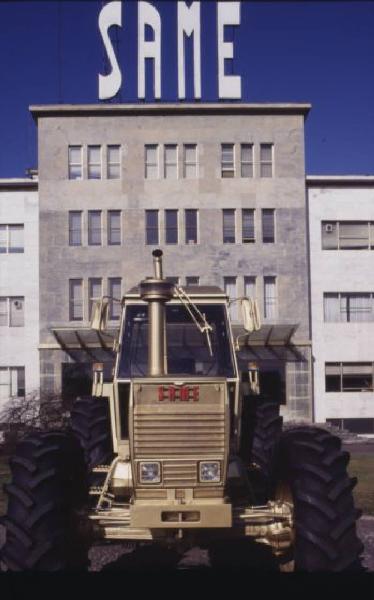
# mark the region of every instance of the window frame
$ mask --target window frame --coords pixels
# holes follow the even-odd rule
[[[146,209],[145,212],[145,245],[158,245],[160,242],[160,225],[159,210],[157,209]],[[149,226],[148,223],[148,216],[152,213],[156,214],[157,220],[157,225],[155,226]],[[151,231],[156,231],[157,233],[157,241],[149,241],[149,232],[153,232]]]
[[[263,280],[264,290],[264,308],[263,312],[264,316],[264,319],[271,321],[272,320],[277,320],[279,317],[279,309],[278,286],[278,276],[269,275],[268,276],[264,276]],[[269,283],[273,283],[275,292],[271,303],[266,301],[270,298],[267,295],[267,284],[271,284]],[[271,314],[273,311],[268,307],[275,306],[274,313],[275,314]]]
[[[236,233],[237,228],[236,225],[236,209],[232,209],[231,208],[227,209],[222,209],[222,236],[223,244],[236,244],[236,238],[237,240]],[[227,233],[225,235],[225,214],[227,217],[228,213],[233,213],[233,230],[234,232],[233,241],[229,241],[224,237],[228,238],[229,237]]]
[[[179,180],[178,156],[179,152],[178,151],[178,144],[164,144],[163,149],[163,156],[164,160],[163,169],[163,173],[164,179],[175,180]],[[167,150],[171,150],[175,151],[175,160],[171,162],[167,157]],[[169,167],[175,168],[175,176],[171,176],[166,173]]]
[[[374,363],[369,361],[355,362],[350,361],[344,362],[330,362],[328,361],[324,363],[325,367],[325,393],[370,393],[374,392]],[[366,377],[371,377],[371,384],[366,387],[361,386],[353,387],[348,387],[344,381],[344,377],[353,379],[357,376]],[[339,383],[339,389],[328,389],[328,377],[330,377],[330,382],[329,387],[332,387],[332,382],[331,378],[335,376],[335,384]],[[367,373],[361,372],[363,373],[355,372],[360,368],[364,370],[366,367]],[[349,374],[349,367],[353,370]],[[329,368],[330,373],[327,373]]]
[[[178,245],[180,237],[179,226],[179,209],[165,209],[164,214],[164,239],[165,245]],[[167,220],[168,222],[168,216],[172,216],[176,218],[176,224],[172,226],[168,225]],[[176,233],[176,241],[171,241],[167,239],[171,231]]]
[[[321,249],[327,251],[365,251],[374,249],[374,221],[368,220],[362,220],[347,219],[343,220],[321,220]],[[348,246],[342,247],[341,225],[354,225],[363,226],[367,225],[368,230],[367,237],[367,244],[361,247],[357,246]],[[327,246],[327,241],[326,235],[328,235],[327,227],[332,227],[333,229],[335,225],[335,237],[336,241],[334,246]],[[355,239],[365,239],[359,237]]]
[[[5,245],[2,247],[0,247],[0,254],[24,254],[25,250],[25,227],[24,223],[0,223],[0,227],[4,229],[4,241]],[[22,240],[23,244],[21,248],[21,246],[11,246],[11,237],[10,233],[12,228],[16,228],[22,231]]]
[[[5,319],[6,323],[2,324],[0,323],[0,327],[14,328],[25,327],[25,296],[1,296],[0,301],[3,301],[5,305],[5,312],[0,313],[0,315],[5,315]],[[22,318],[22,322],[18,324],[15,324],[14,321],[12,323],[12,303],[21,301],[22,305],[22,312],[21,314]]]
[[[253,208],[243,208],[241,213],[242,219],[242,243],[244,244],[251,243],[255,243],[256,241],[256,230],[255,213],[255,209]],[[246,213],[250,214],[252,217],[253,236],[248,236],[244,235],[245,233],[245,220],[244,218]]]
[[[240,177],[242,178],[249,179],[253,179],[255,174],[254,169],[254,144],[252,143],[241,143],[240,146]],[[244,160],[243,157],[243,151],[246,147],[250,149],[250,160]],[[243,172],[243,167],[248,164],[251,168],[251,175],[244,175]]]
[[[274,142],[261,142],[259,149],[260,154],[259,157],[259,167],[260,165],[259,174],[260,178],[269,179],[274,177]],[[262,159],[262,150],[266,147],[270,147],[271,151],[271,156],[270,160]],[[263,166],[269,166],[270,164],[271,170],[271,175],[263,175]]]
[[[88,319],[91,320],[93,315],[92,314],[94,303],[100,301],[103,296],[103,279],[100,277],[89,277],[88,280],[88,284],[87,288],[88,294]],[[100,285],[100,295],[93,295],[93,285]]]
[[[2,383],[0,378],[0,387],[7,385],[8,386],[9,394],[8,399],[15,398],[25,398],[26,394],[25,366],[0,366],[0,372],[7,372],[9,375],[9,380],[6,384]],[[16,389],[16,394],[12,394],[12,372],[16,371],[17,378]],[[23,383],[23,387],[19,384]],[[0,393],[0,398],[2,396]]]
[[[119,321],[121,317],[121,305],[117,305],[119,304],[111,299],[116,296],[113,292],[113,286],[115,283],[119,284],[120,297],[117,299],[122,300],[122,277],[108,277],[108,296],[110,296],[109,301],[109,310],[108,315],[110,321]],[[118,316],[114,315],[114,307],[118,307],[119,312]]]
[[[274,208],[262,208],[261,211],[261,223],[262,243],[265,244],[272,244],[276,243],[276,212]],[[272,239],[265,239],[265,226],[264,217],[265,213],[267,214],[271,214],[272,216]]]
[[[198,164],[198,145],[191,143],[184,143],[183,146],[183,178],[188,179],[198,179],[199,175]],[[186,152],[187,149],[191,149],[194,148],[194,154],[195,158],[193,162],[187,161]],[[187,167],[191,167],[191,166],[195,168],[195,173],[193,177],[187,176]]]
[[[160,161],[159,157],[160,151],[159,152],[160,144],[144,144],[144,178],[150,180],[156,180],[160,178]],[[149,161],[147,153],[151,148],[156,150],[156,162],[154,163]],[[149,167],[156,167],[156,177],[149,177],[147,169]]]
[[[235,164],[235,143],[224,142],[226,143],[221,143],[221,179],[231,178],[235,178],[236,173]],[[224,160],[224,147],[230,147],[230,151],[232,151],[232,160]]]
[[[106,178],[109,180],[121,180],[121,160],[122,156],[121,145],[109,144],[106,149]],[[114,161],[111,161],[109,157],[111,149],[118,149],[118,162]],[[110,176],[110,167],[118,167],[118,176],[114,177]]]
[[[68,147],[68,179],[72,181],[75,180],[83,180],[83,145],[75,144],[69,144]],[[79,149],[80,151],[80,160],[79,162],[75,162],[71,161],[70,156],[70,152],[72,148]],[[78,177],[73,177],[71,176],[71,172],[73,167],[79,167],[80,169],[80,176]]]
[[[117,209],[107,210],[107,242],[108,246],[122,246],[122,211]],[[111,220],[113,216],[118,216],[119,220],[119,228],[111,227]],[[112,238],[114,232],[119,232],[119,241],[113,241],[113,236]]]
[[[186,245],[197,245],[199,242],[199,209],[188,208],[190,209],[184,209],[184,240]],[[190,214],[194,213],[196,217],[194,227],[187,225],[187,213]],[[189,238],[188,232],[194,231],[195,235],[195,241]]]
[[[85,320],[84,291],[84,282],[83,278],[69,278],[69,322],[82,322]],[[77,304],[81,306],[81,311],[82,317],[74,317],[75,312],[77,307],[74,303],[74,298],[72,294],[73,286],[74,283],[79,283],[80,287],[80,303]]]
[[[87,147],[87,180],[103,180],[103,149],[101,145],[95,144],[88,144]],[[99,154],[99,162],[95,162],[90,159],[90,150],[98,148]],[[95,168],[99,167],[99,176],[92,176],[90,172],[91,169]]]
[[[69,211],[68,215],[69,235],[69,246],[76,247],[82,246],[83,240],[83,211],[79,211],[73,210],[74,211]],[[79,216],[80,221],[79,226],[79,243],[73,243],[73,235],[77,230],[73,229],[72,224],[72,220],[73,216]]]
[[[102,246],[103,242],[102,217],[102,210],[98,210],[94,209],[88,211],[87,233],[88,233],[87,238],[88,246]],[[94,215],[99,215],[100,223],[100,227],[92,228],[91,219]],[[94,233],[100,231],[100,242],[94,242],[93,239]]]

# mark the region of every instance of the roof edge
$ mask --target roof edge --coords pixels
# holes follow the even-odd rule
[[[198,113],[207,114],[225,114],[229,113],[242,114],[290,114],[307,116],[311,108],[311,104],[307,103],[196,103],[161,103],[157,104],[152,103],[148,104],[70,104],[30,105],[29,109],[35,121],[41,117],[48,117],[62,115],[66,116],[87,115],[131,115],[176,114],[180,113],[187,114],[194,114]]]
[[[361,187],[370,186],[374,186],[374,175],[310,175],[306,177],[306,187],[318,187],[322,186],[327,187],[348,187],[357,186]]]
[[[0,178],[0,190],[7,189],[33,189],[38,190],[38,179],[22,178]]]

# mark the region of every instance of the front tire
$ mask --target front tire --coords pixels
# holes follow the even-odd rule
[[[294,505],[294,517],[295,535],[293,559],[295,571],[330,571],[334,572],[362,570],[360,556],[364,547],[356,534],[356,522],[362,512],[355,508],[352,492],[357,480],[348,476],[346,467],[349,461],[349,454],[341,450],[341,440],[325,430],[311,427],[302,427],[284,432],[281,437],[277,463],[276,499],[283,499],[279,496],[288,488]]]
[[[72,435],[62,432],[40,432],[29,435],[19,443],[13,456],[10,460],[12,480],[5,488],[8,495],[8,503],[7,514],[3,520],[6,530],[6,541],[2,551],[2,560],[9,571],[52,571],[86,569],[88,564],[88,543],[80,533],[77,511],[84,506],[87,496],[83,456],[79,445]]]

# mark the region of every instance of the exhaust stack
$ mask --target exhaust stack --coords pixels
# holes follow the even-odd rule
[[[140,282],[140,295],[142,299],[148,303],[148,376],[158,377],[167,374],[167,366],[165,342],[165,303],[172,298],[174,285],[163,278],[162,261],[163,252],[157,249],[152,252],[153,259],[154,277],[148,277],[144,280]]]

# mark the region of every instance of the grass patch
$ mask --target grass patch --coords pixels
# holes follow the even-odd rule
[[[354,476],[358,478],[358,482],[353,491],[356,506],[362,510],[364,514],[374,516],[374,453],[360,453],[356,452],[351,454],[351,457],[348,469],[350,476]]]

